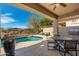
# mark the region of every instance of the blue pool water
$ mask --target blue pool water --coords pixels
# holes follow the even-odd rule
[[[28,37],[18,38],[16,39],[16,43],[28,41],[36,41],[42,39],[42,37],[34,36],[30,36],[32,37]]]
[[[20,38],[16,38],[16,43],[24,42],[29,41],[36,41],[42,39],[42,37],[34,36],[29,36],[31,37],[26,37]],[[2,47],[1,42],[0,40],[0,49]]]

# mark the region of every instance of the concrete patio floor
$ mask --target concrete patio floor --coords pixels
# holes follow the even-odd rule
[[[63,56],[56,50],[48,50],[47,47],[47,42],[45,41],[42,42],[28,47],[21,48],[16,50],[16,56]],[[75,57],[74,52],[72,52],[72,53]],[[79,50],[78,52],[78,57],[79,55]],[[68,55],[68,54],[67,53],[67,55]]]

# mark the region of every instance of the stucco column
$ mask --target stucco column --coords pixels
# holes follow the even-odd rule
[[[59,35],[59,31],[58,24],[58,20],[56,18],[53,22],[53,34],[55,35]]]

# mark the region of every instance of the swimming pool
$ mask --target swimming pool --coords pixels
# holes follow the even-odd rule
[[[36,41],[42,39],[42,37],[35,36],[32,36],[28,37],[16,38],[16,43],[24,42],[29,41]],[[2,47],[1,44],[1,40],[0,43],[0,49]]]
[[[26,37],[20,38],[16,38],[16,43],[29,41],[36,41],[42,39],[42,37],[34,36],[29,36],[31,37]]]

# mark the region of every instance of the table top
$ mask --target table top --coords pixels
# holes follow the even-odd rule
[[[79,38],[76,38],[64,36],[58,36],[54,37],[54,39],[59,40],[79,40]]]

